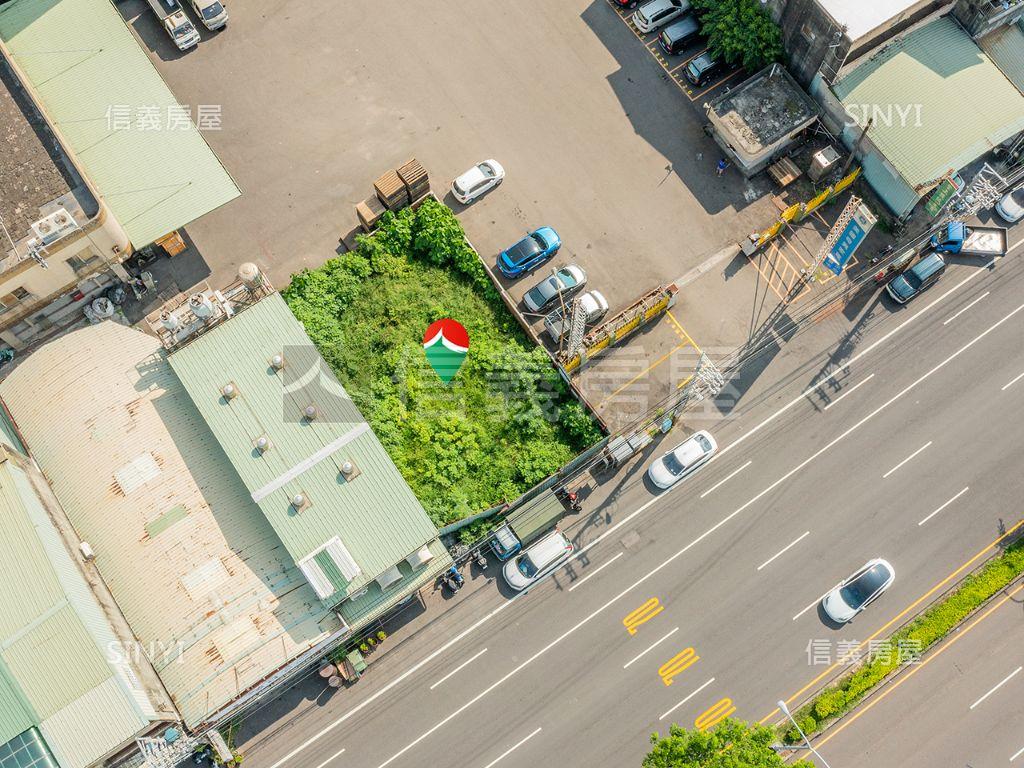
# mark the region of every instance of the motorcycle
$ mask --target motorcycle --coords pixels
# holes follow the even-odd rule
[[[458,569],[456,565],[452,565],[441,577],[442,584],[450,590],[453,594],[461,589],[464,583],[464,578]]]
[[[473,559],[478,568],[482,571],[487,569],[488,567],[487,559],[483,553],[482,549],[478,548],[472,554]]]

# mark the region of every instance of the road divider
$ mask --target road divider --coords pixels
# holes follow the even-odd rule
[[[484,768],[492,768],[500,761],[538,734],[543,729],[539,727],[519,742],[507,750],[494,760],[486,765]]]
[[[1024,373],[1021,373],[1001,388],[1001,391],[1004,391],[1017,382],[1023,378],[1024,378]]]
[[[883,475],[883,479],[887,478],[933,444],[932,441],[928,441],[925,445],[915,451],[896,465]]]
[[[680,627],[676,627],[639,654],[623,665],[623,669],[627,668],[651,651],[678,631]]]
[[[964,307],[948,318],[943,323],[944,326],[948,324],[986,297],[991,293],[987,291],[986,292],[969,303]]]
[[[761,570],[787,551],[793,547],[809,535],[811,531],[807,531],[766,561],[756,568],[757,572]]]
[[[710,488],[700,495],[700,499],[704,498],[750,465],[753,461],[749,460],[744,464],[735,470]]]
[[[662,721],[672,713],[685,704],[710,685],[716,680],[713,676],[706,682],[700,686],[675,705],[659,717],[659,721]]]
[[[872,373],[856,384],[853,385],[836,398],[824,406],[823,410],[826,411],[841,401],[847,396],[851,394],[864,384],[871,380],[876,375]]]
[[[317,768],[325,768],[333,761],[340,756],[346,751],[344,747],[318,765]]]
[[[922,526],[929,520],[955,501],[968,491],[970,487],[964,487],[964,488],[943,504],[920,521],[918,522],[918,526]]]
[[[613,563],[625,553],[621,551],[620,552],[594,570],[584,576],[578,581],[567,590],[571,592],[604,569]]]
[[[699,660],[700,658],[692,647],[688,647],[660,667],[658,671],[659,675],[666,686],[672,685],[676,676],[687,669]]]
[[[446,681],[462,669],[487,652],[487,648],[483,648],[469,659],[459,665],[454,669],[429,687],[431,691]]]
[[[972,704],[970,705],[969,709],[972,710],[984,701],[1024,669],[1022,666],[1018,666],[1015,670]]]

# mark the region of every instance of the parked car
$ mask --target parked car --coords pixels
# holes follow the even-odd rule
[[[637,29],[643,33],[651,32],[669,23],[690,10],[689,0],[650,0],[639,7],[632,16],[632,20]]]
[[[574,548],[573,543],[557,528],[537,541],[516,557],[506,563],[503,568],[503,575],[508,585],[515,591],[521,591],[544,577],[570,556]]]
[[[723,64],[720,60],[716,59],[708,52],[704,52],[690,61],[684,69],[685,76],[690,83],[697,87],[702,87],[720,74],[723,70]]]
[[[211,31],[215,31],[223,28],[228,22],[228,13],[223,3],[218,0],[189,0],[190,5],[197,16],[206,28]]]
[[[886,290],[891,298],[899,304],[905,304],[931,286],[939,279],[946,268],[946,264],[941,255],[933,252],[924,257],[911,267],[891,280],[886,286]]]
[[[648,470],[648,476],[652,483],[661,489],[667,489],[691,474],[707,462],[717,450],[717,443],[709,432],[702,430],[693,434],[682,443],[655,461]]]
[[[579,295],[575,299],[583,310],[585,327],[595,323],[607,313],[609,305],[604,296],[599,291],[593,290]],[[569,318],[564,317],[563,308],[559,306],[545,318],[544,326],[548,333],[556,344],[560,342],[563,335],[569,332],[571,328],[571,313]]]
[[[532,271],[556,254],[561,245],[561,241],[555,230],[549,227],[541,227],[500,253],[498,260],[498,267],[502,274],[509,278],[515,278]]]
[[[467,204],[499,185],[506,175],[502,166],[493,158],[482,162],[468,170],[453,181],[451,189],[453,195],[460,203]]]
[[[661,31],[659,38],[659,44],[666,53],[672,55],[682,52],[696,40],[700,37],[700,25],[696,17],[691,13],[687,13]]]
[[[829,618],[840,624],[847,623],[876,599],[893,583],[895,575],[893,567],[885,560],[878,558],[871,560],[826,595],[822,600],[822,608]]]
[[[999,216],[1007,222],[1012,224],[1024,219],[1024,185],[1009,192],[996,204],[995,209]]]
[[[539,311],[561,295],[569,293],[583,286],[587,280],[585,272],[578,265],[569,265],[558,269],[553,275],[546,278],[529,290],[525,295],[523,301],[527,308],[533,312]]]

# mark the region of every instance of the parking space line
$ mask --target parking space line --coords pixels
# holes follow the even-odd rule
[[[685,339],[692,346],[698,351],[698,353],[702,352],[701,348],[696,343],[675,317],[670,310],[666,310],[666,313],[670,320],[678,331]]]
[[[454,669],[429,687],[431,691],[446,681],[469,664],[487,652],[487,648],[483,648],[466,661],[459,665]]]
[[[670,637],[680,629],[676,627],[639,654],[622,666],[624,670],[627,668]]]
[[[976,298],[943,322],[944,327],[986,297],[991,293],[987,291]]]
[[[713,85],[702,91],[694,95],[687,94],[692,102],[697,100],[714,89],[719,87],[743,71],[742,69],[738,69]]]
[[[519,742],[511,747],[494,760],[488,764],[485,768],[492,768],[501,760],[508,756],[512,752],[524,744],[542,730],[542,727],[539,727]]]
[[[928,441],[927,443],[915,451],[892,468],[882,476],[884,480],[891,475],[925,450],[932,445],[933,441]]]
[[[797,544],[811,533],[809,530],[803,534],[759,566],[757,567],[757,571],[761,570],[787,551]]]
[[[1024,378],[1024,373],[1021,373],[1001,388],[1001,391],[1004,391],[1021,379]]]
[[[750,465],[753,460],[748,460],[745,464],[738,468],[700,495],[700,499],[704,498]]]
[[[712,677],[707,681],[659,717],[659,721],[663,720],[680,707],[686,703],[714,682],[716,678]]]
[[[705,48],[686,59],[674,67],[669,73],[672,74],[681,68],[685,66],[691,61],[706,52],[707,52],[707,48]]]
[[[969,490],[969,487],[965,487],[951,498],[935,510],[920,521],[917,526],[921,526],[948,506]]]
[[[826,405],[823,410],[827,411],[828,409],[837,404],[848,395],[853,393],[858,388],[872,379],[875,374],[871,372],[871,374],[845,391],[837,398]]]
[[[805,267],[810,266],[810,263],[805,259],[803,255],[792,243],[789,238],[785,236],[784,232],[780,232],[779,235],[780,239],[787,245],[792,253],[803,263]]]
[[[583,577],[567,590],[570,592],[580,586],[593,576],[597,575],[602,570],[613,563],[625,553],[622,551]]]
[[[1010,680],[1024,669],[1024,666],[1018,666],[1015,670],[972,704],[970,705],[969,709],[972,710],[984,701]]]

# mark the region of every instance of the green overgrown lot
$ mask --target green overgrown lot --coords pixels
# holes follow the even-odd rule
[[[297,273],[281,294],[370,424],[437,526],[442,526],[515,497],[551,473],[601,437],[594,421],[572,397],[543,350],[534,346],[504,306],[450,209],[430,198],[417,209],[386,215],[374,237],[360,237],[356,250],[330,260],[320,268]],[[431,322],[448,316],[466,326],[471,342],[464,364],[450,384],[445,386],[427,364],[422,345],[423,333]]]
[[[969,577],[951,593],[905,627],[894,634],[863,663],[831,686],[820,692],[794,716],[808,735],[818,732],[827,724],[851,710],[875,687],[907,661],[908,652],[915,653],[922,652],[941,640],[994,595],[1011,583],[1024,572],[1024,538],[1007,548],[1003,554]],[[789,728],[784,735],[786,743],[795,743],[801,740],[795,728]]]

